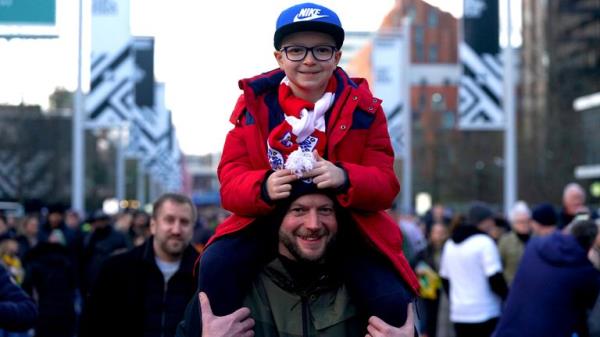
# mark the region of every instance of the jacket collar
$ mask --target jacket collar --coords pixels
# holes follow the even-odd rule
[[[337,77],[338,85],[336,92],[336,101],[343,96],[343,91],[349,89],[353,100],[356,100],[359,108],[369,113],[375,113],[381,104],[381,100],[373,97],[366,80],[362,78],[351,78],[342,68],[338,67],[333,74]],[[257,97],[273,91],[277,91],[281,81],[286,74],[280,69],[275,69],[250,78],[239,80],[238,85],[243,91],[246,98],[246,102],[252,101]]]
[[[188,244],[184,251],[181,261],[179,270],[188,270],[191,272],[198,254],[194,248],[189,244]],[[153,244],[154,236],[150,236],[142,246],[142,257],[145,262],[154,265],[156,264],[155,259],[155,254],[153,248]]]

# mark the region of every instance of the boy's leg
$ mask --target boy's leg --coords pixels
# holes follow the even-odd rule
[[[359,249],[354,249],[355,253],[346,255],[342,264],[344,277],[350,295],[360,308],[369,316],[377,316],[389,324],[398,327],[406,322],[408,304],[415,299],[405,282],[393,268],[392,264],[385,259],[382,255],[362,245]]]
[[[272,248],[276,246],[268,223],[253,223],[247,228],[239,232],[220,238],[209,245],[203,253],[200,262],[198,278],[198,290],[206,293],[211,302],[213,313],[218,316],[230,314],[242,306],[243,300],[254,279],[264,265],[275,256]]]

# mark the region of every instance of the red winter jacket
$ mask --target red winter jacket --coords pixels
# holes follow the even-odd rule
[[[402,237],[398,226],[386,212],[399,192],[399,185],[393,169],[394,154],[390,142],[385,116],[379,99],[373,97],[365,79],[350,78],[342,69],[338,68],[334,73],[338,81],[335,103],[327,124],[327,138],[326,159],[332,162],[341,164],[348,174],[350,186],[346,193],[336,196],[340,205],[349,209],[360,230],[373,245],[390,259],[397,270],[416,294],[418,290],[418,281],[402,251]],[[261,189],[266,173],[271,169],[267,156],[267,139],[269,132],[269,116],[282,115],[278,100],[277,90],[285,73],[278,69],[249,79],[240,80],[239,85],[243,92],[238,100],[230,119],[235,126],[227,135],[217,173],[221,183],[221,205],[234,214],[218,226],[208,245],[217,238],[244,228],[256,218],[270,213],[275,207],[261,198]]]

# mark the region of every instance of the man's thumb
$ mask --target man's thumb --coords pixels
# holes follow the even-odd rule
[[[210,302],[207,296],[204,292],[200,292],[199,295],[200,309],[203,322],[205,317],[208,317],[213,316],[212,310],[210,304]]]
[[[317,150],[313,150],[313,155],[316,161],[320,161],[324,159],[322,158]]]

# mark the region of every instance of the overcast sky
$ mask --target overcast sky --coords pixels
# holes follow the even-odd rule
[[[272,55],[272,38],[276,19],[281,10],[299,2],[290,0],[265,0],[193,1],[131,0],[131,28],[134,35],[155,36],[155,73],[157,81],[166,83],[166,105],[173,113],[174,122],[182,150],[187,154],[202,154],[220,151],[227,131],[230,127],[228,118],[239,93],[237,86],[238,79],[254,75],[274,68],[276,64]],[[57,0],[57,31],[60,37],[52,40],[0,40],[0,103],[25,103],[47,106],[49,94],[58,86],[75,91],[77,68],[77,10],[73,0]],[[321,0],[320,3],[336,11],[346,31],[373,31],[377,29],[383,17],[393,6],[395,0]],[[457,16],[461,12],[460,0],[431,0]],[[90,67],[87,59],[83,66]]]

